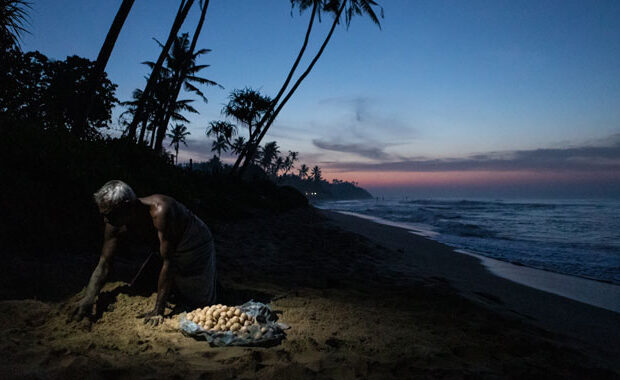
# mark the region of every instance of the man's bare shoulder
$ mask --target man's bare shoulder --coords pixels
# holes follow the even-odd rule
[[[177,201],[173,198],[169,196],[161,194],[154,194],[149,196],[139,198],[140,202],[150,207],[151,214],[160,214],[163,212],[168,211],[176,206]]]
[[[158,229],[161,225],[171,221],[172,219],[176,219],[182,216],[184,207],[172,197],[161,194],[155,194],[139,199],[142,203],[149,206],[151,215],[155,225]]]

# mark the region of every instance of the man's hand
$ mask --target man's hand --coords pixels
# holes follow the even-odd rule
[[[89,302],[82,300],[78,305],[74,307],[70,317],[72,321],[80,322],[85,317],[91,318],[94,314],[94,302]]]
[[[154,327],[162,323],[163,323],[164,318],[163,316],[163,312],[159,312],[156,310],[154,310],[149,312],[138,315],[137,318],[144,318],[143,323],[151,326]]]

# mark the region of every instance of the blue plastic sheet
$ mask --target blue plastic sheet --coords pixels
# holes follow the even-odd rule
[[[243,334],[227,331],[221,331],[205,330],[199,325],[187,319],[187,313],[181,313],[180,318],[179,327],[184,335],[206,340],[213,346],[223,347],[224,346],[270,346],[279,344],[286,335],[284,331],[290,327],[277,321],[279,317],[265,304],[251,300],[242,305],[236,307],[250,316],[254,318],[257,323],[249,326],[247,333]]]

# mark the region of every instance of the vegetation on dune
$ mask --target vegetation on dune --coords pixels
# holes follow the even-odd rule
[[[103,184],[111,179],[120,179],[131,185],[139,196],[157,193],[170,195],[190,208],[207,223],[213,224],[245,217],[256,212],[268,212],[303,206],[308,203],[301,194],[294,194],[266,178],[245,181],[222,173],[208,173],[172,165],[172,156],[162,156],[148,148],[123,139],[104,138],[87,140],[81,139],[64,130],[43,131],[36,125],[22,124],[2,127],[4,139],[0,139],[0,171],[2,175],[2,197],[0,204],[6,224],[0,231],[1,239],[13,248],[39,251],[42,255],[57,250],[72,252],[99,250],[102,221],[91,195]]]

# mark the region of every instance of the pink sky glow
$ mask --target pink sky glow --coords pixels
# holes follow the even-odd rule
[[[357,181],[361,187],[384,187],[419,186],[423,187],[430,186],[463,186],[523,184],[564,184],[595,182],[603,180],[619,180],[620,173],[614,172],[599,172],[539,171],[452,171],[430,172],[374,172],[370,171],[340,172],[329,172],[325,169],[324,177],[330,181],[334,178],[349,181]]]

